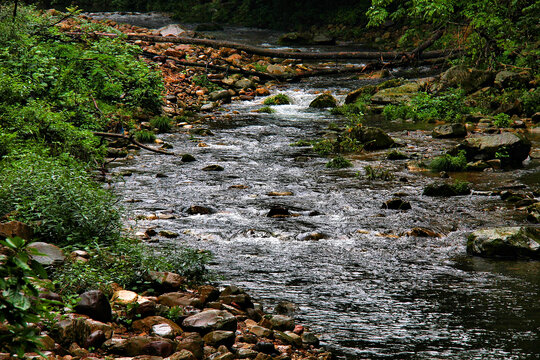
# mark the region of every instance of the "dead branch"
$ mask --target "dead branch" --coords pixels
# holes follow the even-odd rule
[[[175,154],[159,149],[155,149],[151,147],[145,145],[137,141],[133,138],[133,135],[128,136],[120,134],[101,132],[93,132],[94,135],[103,137],[107,137],[124,139],[129,141],[135,145],[141,148],[148,150],[152,152],[168,155],[173,155]]]

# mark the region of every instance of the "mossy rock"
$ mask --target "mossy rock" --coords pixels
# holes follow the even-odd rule
[[[264,105],[286,105],[291,103],[290,99],[287,95],[283,94],[276,94],[265,99],[264,101]]]
[[[471,93],[487,85],[492,85],[495,76],[492,72],[480,70],[473,68],[470,69],[463,65],[458,65],[449,69],[441,75],[437,89],[440,91],[450,88],[454,88],[458,87],[463,89],[466,93]]]
[[[379,91],[384,89],[397,87],[403,85],[405,81],[403,79],[399,78],[393,78],[395,79],[390,79],[381,83],[380,84],[376,86],[376,90]]]
[[[373,95],[377,91],[377,87],[374,85],[367,85],[362,87],[348,93],[345,99],[345,104],[350,104],[355,103],[358,99],[364,95]]]
[[[393,139],[381,129],[374,127],[369,127],[357,126],[353,128],[346,135],[353,139],[358,141],[364,145],[364,149],[369,150],[383,149],[392,147],[396,143]]]
[[[323,94],[318,96],[310,103],[309,107],[316,108],[333,108],[337,106],[337,101],[332,95],[328,94]]]
[[[469,254],[487,257],[524,258],[540,259],[540,229],[533,227],[502,227],[496,228],[478,230],[469,235],[467,242],[467,251]]]
[[[313,37],[310,33],[300,32],[290,32],[292,33],[287,33],[282,35],[278,40],[278,43],[282,45],[295,45],[308,44],[312,42],[313,41]]]
[[[457,183],[453,184],[443,183],[439,183],[435,182],[426,186],[423,191],[423,195],[433,197],[448,197],[464,195],[469,195],[471,192],[471,190],[468,183]]]
[[[395,87],[391,87],[383,89],[374,94],[372,98],[372,102],[376,104],[396,104],[407,103],[415,96],[416,96],[421,89],[421,85],[416,82],[409,82],[402,85]]]

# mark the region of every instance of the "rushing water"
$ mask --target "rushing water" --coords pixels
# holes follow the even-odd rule
[[[474,183],[473,195],[449,198],[429,198],[422,195],[422,187],[433,180],[434,175],[408,169],[406,160],[394,161],[384,160],[385,151],[373,152],[353,157],[354,168],[333,171],[324,167],[327,159],[318,156],[308,147],[290,147],[291,142],[329,135],[329,124],[345,121],[324,111],[307,108],[317,90],[330,90],[336,93],[362,85],[360,80],[320,78],[281,89],[294,99],[294,104],[276,107],[276,114],[256,114],[251,111],[261,107],[261,100],[232,104],[214,121],[205,125],[214,135],[198,136],[183,132],[161,136],[178,154],[192,153],[197,162],[183,163],[177,158],[142,152],[135,159],[113,163],[113,173],[133,172],[116,186],[123,198],[130,202],[135,216],[172,212],[176,219],[132,222],[137,229],[174,230],[181,236],[174,240],[161,239],[161,243],[170,246],[187,245],[212,251],[216,257],[211,268],[223,277],[222,285],[232,283],[243,287],[266,307],[271,308],[281,301],[291,301],[297,306],[296,319],[321,335],[322,342],[344,359],[540,359],[540,262],[496,261],[466,256],[465,248],[466,234],[477,228],[525,224],[524,218],[495,196],[488,195],[491,190],[538,182],[538,163],[533,160],[517,171],[468,174],[460,176]],[[432,140],[428,129],[411,129],[410,124],[392,124],[375,117],[370,122],[389,130],[391,135],[406,145],[401,150],[417,160],[433,157],[453,145],[452,141]],[[388,169],[395,175],[390,181],[368,180],[363,176],[366,165]],[[384,210],[380,205],[397,194],[410,202],[413,209],[406,211]],[[439,238],[420,238],[404,234],[414,227],[426,227],[444,235]],[[289,209],[293,216],[285,218],[268,218],[267,212],[276,205]],[[188,215],[186,209],[192,205],[209,206],[215,213],[207,215]],[[218,164],[225,168],[222,172],[201,171],[204,166]],[[312,232],[324,234],[324,239],[308,240]],[[294,193],[290,196],[269,196],[272,191]],[[230,187],[234,185],[246,185],[244,189]],[[203,140],[207,147],[196,146]]]

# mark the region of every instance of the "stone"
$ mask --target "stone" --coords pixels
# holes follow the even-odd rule
[[[160,230],[158,234],[163,237],[170,238],[176,238],[180,235],[178,233],[170,230]]]
[[[312,43],[319,45],[335,45],[336,41],[334,37],[327,33],[317,33],[313,35],[312,39]]]
[[[193,155],[189,154],[183,154],[181,158],[181,161],[184,162],[192,162],[196,161],[195,157]]]
[[[234,344],[235,340],[235,332],[233,331],[216,330],[208,333],[203,337],[204,343],[210,346],[217,347],[224,345],[230,348]]]
[[[202,170],[205,171],[224,171],[224,168],[222,166],[215,164],[214,165],[210,165],[203,168]]]
[[[166,360],[195,360],[197,359],[192,352],[189,351],[185,349],[181,349],[183,350],[176,352],[167,358]]]
[[[460,87],[468,93],[471,93],[491,83],[494,78],[493,73],[472,68],[470,69],[463,65],[458,65],[449,69],[442,74],[440,78],[437,90],[441,91],[446,89]]]
[[[258,337],[267,338],[271,338],[273,334],[273,331],[264,327],[256,325],[249,328],[249,331]]]
[[[229,103],[231,100],[231,95],[229,91],[227,90],[217,90],[219,91],[214,91],[209,94],[209,99],[212,101],[218,101],[220,100],[224,102],[225,103]]]
[[[110,325],[84,317],[78,316],[75,314],[71,314],[66,318],[59,321],[54,324],[51,330],[51,335],[59,344],[68,345],[74,342],[84,344],[89,340],[99,342],[101,336],[99,333],[103,334],[105,339],[110,339],[113,334],[113,329]],[[90,339],[91,335],[96,338],[94,340]]]
[[[33,230],[30,226],[18,221],[9,221],[11,222],[0,223],[0,238],[15,237],[19,237],[26,240],[32,240],[34,236]]]
[[[211,208],[203,206],[197,205],[192,205],[185,211],[190,215],[206,215],[214,213],[214,212]]]
[[[237,89],[248,89],[255,88],[255,85],[253,81],[245,78],[244,78],[235,82],[234,85]]]
[[[380,128],[373,127],[355,126],[347,135],[363,144],[364,144],[364,149],[369,150],[383,149],[388,148],[394,145],[395,141]]]
[[[184,332],[181,337],[176,337],[177,347],[177,351],[181,351],[185,350],[190,352],[198,359],[202,359],[204,354],[203,349],[204,343],[202,337],[197,333],[192,333]]]
[[[269,320],[271,327],[271,329],[280,331],[293,330],[295,325],[294,319],[290,317],[283,315],[273,315]]]
[[[179,36],[184,33],[186,32],[186,30],[182,28],[177,24],[172,24],[165,26],[158,29],[157,30],[158,33],[162,36]]]
[[[305,332],[301,335],[301,339],[303,343],[307,345],[311,345],[317,347],[319,346],[319,341],[318,337],[314,334],[309,332]]]
[[[537,203],[532,204],[527,207],[527,220],[532,223],[536,224],[540,223],[540,202],[535,202]]]
[[[174,342],[170,340],[157,337],[143,336],[133,336],[126,339],[122,338],[113,338],[106,341],[102,346],[107,352],[119,355],[126,356],[148,355],[167,356],[173,353],[174,349]]]
[[[152,285],[160,290],[168,292],[178,290],[183,286],[185,282],[185,278],[178,274],[170,272],[148,271],[147,279],[152,283]]]
[[[170,320],[160,316],[151,316],[143,319],[137,320],[132,323],[132,328],[136,331],[140,332],[153,333],[158,336],[170,338],[182,334],[182,330],[180,326]]]
[[[213,110],[216,106],[217,105],[213,102],[211,102],[206,104],[205,104],[200,107],[200,110],[204,112]]]
[[[294,303],[287,301],[280,301],[274,309],[274,313],[281,315],[285,315],[289,316],[295,313],[297,309],[297,307]]]
[[[520,258],[525,258],[540,259],[540,229],[533,227],[502,227],[496,228],[477,230],[470,234],[467,240],[467,251],[469,254],[487,257]]]
[[[254,350],[245,348],[239,348],[236,353],[236,357],[239,359],[254,359],[258,354],[258,352]]]
[[[173,292],[167,293],[162,295],[158,297],[158,303],[171,307],[176,306],[180,306],[184,307],[189,306],[195,307],[197,308],[202,306],[202,302],[197,295],[189,293]]]
[[[277,64],[271,64],[269,65],[268,65],[266,70],[269,74],[274,75],[279,75],[277,76],[284,75],[287,71],[287,67]],[[267,94],[266,92],[259,95],[263,95]]]
[[[33,249],[34,253],[30,256],[40,264],[44,266],[56,266],[60,265],[65,261],[66,257],[63,252],[60,248],[54,245],[43,242],[34,242],[30,244],[29,243],[28,248]]]
[[[453,184],[443,183],[439,183],[435,182],[426,186],[423,191],[423,195],[433,197],[447,197],[463,195],[469,195],[471,192],[469,185],[466,183]]]
[[[392,87],[380,90],[372,96],[372,103],[377,104],[385,105],[390,104],[395,104],[395,105],[409,102],[420,90],[420,85],[415,82],[409,82],[402,85],[396,87]]]
[[[288,209],[285,208],[280,206],[273,206],[269,211],[266,216],[269,217],[286,217],[291,215],[291,214]]]
[[[322,94],[318,96],[309,104],[309,107],[316,108],[332,108],[337,106],[337,101],[332,95],[328,94]]]
[[[188,330],[205,334],[211,331],[219,330],[236,331],[237,327],[237,319],[230,313],[226,311],[216,310],[206,310],[202,312],[188,317],[183,321],[182,326]]]
[[[432,131],[432,138],[459,138],[467,136],[467,131],[465,125],[460,123],[455,123],[453,124],[446,124],[438,126]]]
[[[457,155],[460,150],[464,150],[466,155],[467,161],[471,161],[497,159],[501,160],[503,166],[519,166],[528,156],[531,149],[531,143],[527,138],[514,133],[506,132],[501,134],[481,136],[479,137],[470,137],[449,151],[450,155]]]
[[[312,35],[308,33],[302,32],[290,32],[292,33],[287,33],[280,36],[278,40],[278,43],[282,45],[296,45],[307,44],[311,43],[312,39]]]
[[[220,295],[219,300],[224,304],[230,305],[234,305],[242,309],[252,308],[253,304],[249,295],[242,293],[244,294],[226,295]]]
[[[107,298],[101,291],[97,290],[90,290],[80,295],[80,299],[78,303],[74,307],[75,312],[81,314],[86,315],[95,320],[103,322],[108,322],[112,320],[112,312],[110,304]]]
[[[124,290],[117,290],[119,291],[115,291],[112,297],[112,302],[124,305],[131,304],[137,302],[138,298],[138,294],[132,291]]]
[[[227,352],[225,353],[221,353],[217,355],[214,357],[210,357],[209,360],[231,360],[235,359],[235,357],[231,352]]]
[[[416,227],[405,233],[407,236],[418,237],[435,237],[439,238],[443,236],[442,235],[433,231],[429,229],[421,227]]]
[[[142,350],[143,354],[159,356],[166,357],[174,353],[175,349],[175,345],[172,341],[168,340],[155,340],[145,345]]]
[[[55,349],[55,341],[50,336],[46,335],[40,335],[38,340],[37,338],[37,340],[41,348],[41,350],[47,351],[51,351]]]
[[[383,209],[400,210],[407,210],[411,209],[411,206],[409,202],[401,199],[399,198],[393,198],[383,203],[382,207]]]
[[[107,340],[105,333],[101,330],[97,330],[93,332],[84,340],[83,347],[87,349],[92,348],[96,349],[100,348],[103,343]]]
[[[273,343],[272,342],[262,341],[258,341],[253,348],[255,351],[266,354],[273,354],[277,352],[275,347]]]
[[[496,87],[500,88],[517,87],[524,85],[526,83],[526,79],[519,74],[508,70],[504,70],[497,73],[495,77],[494,83]]]
[[[355,103],[358,99],[359,98],[364,95],[372,95],[377,91],[377,87],[374,85],[367,85],[360,88],[350,92],[346,95],[345,102],[345,104],[350,104]]]
[[[219,290],[214,287],[210,285],[201,285],[197,290],[199,294],[199,297],[203,303],[213,302],[214,301],[218,299],[220,295]]]

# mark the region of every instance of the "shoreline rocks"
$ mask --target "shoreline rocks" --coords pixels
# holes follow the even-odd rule
[[[484,257],[493,257],[517,259],[533,259],[540,260],[540,229],[533,227],[502,227],[496,228],[477,230],[470,234],[467,241],[467,252],[472,255],[476,255]]]

